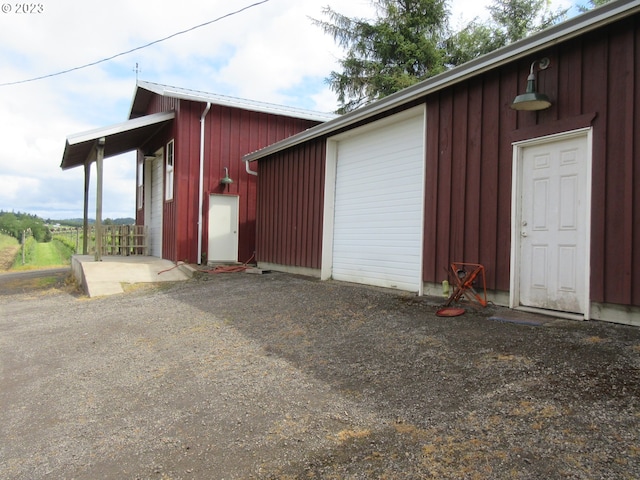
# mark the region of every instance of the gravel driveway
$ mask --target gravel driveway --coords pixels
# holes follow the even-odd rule
[[[524,324],[508,310],[493,307],[454,318],[435,317],[437,299],[420,298],[395,292],[275,273],[260,275],[235,274],[207,275],[183,283],[142,287],[111,297],[90,299],[61,287],[0,295],[0,479],[382,479],[467,478],[471,479],[640,478],[640,329],[598,322],[575,322],[528,315]]]

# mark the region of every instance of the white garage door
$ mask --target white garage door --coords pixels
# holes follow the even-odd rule
[[[424,110],[420,108],[409,117],[399,114],[395,120],[339,141],[337,147],[332,277],[337,280],[420,292],[422,264],[424,161]]]

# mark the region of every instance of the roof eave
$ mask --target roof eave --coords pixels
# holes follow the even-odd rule
[[[326,122],[336,117],[337,115],[296,108],[256,101],[192,90],[184,89],[143,81],[138,81],[136,93],[129,115],[133,115],[137,97],[140,89],[148,91],[158,95],[184,100],[205,103],[209,102],[215,105],[223,106],[262,113],[264,113],[320,122]]]
[[[160,125],[175,118],[175,112],[169,111],[149,115],[106,127],[91,130],[68,136],[66,141],[62,159],[60,166],[62,170],[67,170],[92,161],[93,149],[89,147],[100,138],[123,134],[127,132],[150,127],[154,125]],[[80,154],[85,155],[81,160],[77,158]],[[117,152],[117,154],[125,152]]]
[[[137,118],[109,126],[95,129],[71,135],[67,137],[67,144],[71,146],[77,144],[126,131],[145,126],[173,119],[176,113],[172,111],[167,111],[149,115],[144,117]]]

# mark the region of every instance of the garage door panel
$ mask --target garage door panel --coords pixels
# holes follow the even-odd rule
[[[415,165],[409,159],[400,159],[392,165],[383,162],[385,158],[389,158],[389,155],[396,155],[400,154],[410,156],[417,155],[421,155],[423,149],[413,149],[402,152],[391,152],[385,155],[378,155],[369,157],[357,161],[353,164],[344,166],[343,171],[346,174],[357,174],[363,169],[367,169],[372,178],[378,176],[381,178],[386,178],[385,184],[391,187],[398,184],[389,185],[388,181],[390,177],[399,178],[405,177],[410,178],[412,169]],[[344,178],[340,181],[358,182],[362,177],[356,175],[351,178]],[[344,157],[348,153],[338,153]],[[367,154],[361,151],[362,156]]]
[[[421,110],[420,115],[365,132],[339,142],[337,152],[333,255],[333,279],[413,291],[418,291],[421,281],[424,150],[424,118]]]
[[[352,211],[347,213],[342,213],[336,214],[336,218],[348,218],[360,214],[370,213],[375,209],[379,210],[371,214],[379,216],[379,213],[393,213],[399,215],[411,214],[412,217],[415,212],[421,213],[422,207],[417,205],[406,206],[407,202],[413,200],[409,195],[403,195],[398,198],[394,196],[388,196],[371,200],[371,197],[364,196],[360,197],[351,197],[352,207]]]
[[[402,241],[405,239],[412,241],[419,241],[422,232],[420,228],[414,226],[410,227],[406,227],[406,222],[402,222],[403,218],[396,217],[395,219],[369,221],[364,217],[358,220],[362,224],[350,224],[340,228],[342,236],[333,243],[340,244],[351,237],[354,243],[369,243],[372,239],[384,237],[388,241]],[[406,229],[403,235],[398,235],[397,230],[402,228]],[[369,239],[367,242],[362,242],[362,235],[367,235]],[[364,221],[367,221],[365,226]]]
[[[415,278],[411,275],[398,275],[398,265],[394,265],[387,268],[365,269],[351,269],[344,275],[337,271],[333,276],[337,280],[388,288],[394,288],[402,290],[415,291]]]

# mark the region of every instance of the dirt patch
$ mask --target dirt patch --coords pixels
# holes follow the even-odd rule
[[[101,299],[78,298],[64,293],[35,298],[27,293],[0,297],[3,314],[0,324],[0,435],[0,478],[280,479],[569,478],[640,478],[640,330],[601,322],[576,322],[531,316],[532,324],[509,322],[508,310],[492,307],[451,319],[434,316],[440,301],[390,291],[273,273],[269,275],[216,274],[159,289],[148,288]]]
[[[0,249],[0,272],[9,270],[12,266],[15,259],[19,252],[21,247],[18,245],[16,246],[10,246]]]

